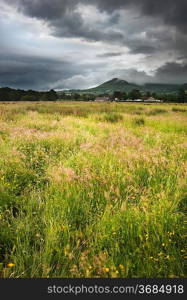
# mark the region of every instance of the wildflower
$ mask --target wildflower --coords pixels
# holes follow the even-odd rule
[[[103,271],[107,273],[111,270],[110,269],[106,267],[107,268],[103,268]]]
[[[10,263],[6,265],[8,266],[7,267],[11,268],[15,266],[15,264],[14,263]]]
[[[168,276],[170,277],[168,278],[176,278],[177,276],[172,274]]]
[[[165,245],[163,242],[162,244],[163,248]]]
[[[124,270],[124,266],[121,264],[120,263],[119,268],[122,270]]]
[[[154,258],[154,261],[159,261],[159,259],[158,258]]]
[[[169,234],[170,236],[174,235],[174,232],[170,232]]]

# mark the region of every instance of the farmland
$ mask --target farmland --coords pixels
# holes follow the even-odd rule
[[[186,224],[185,217],[187,193],[187,105],[177,104],[92,103],[69,102],[15,102],[0,103],[0,277],[4,278],[63,277],[170,277],[184,277],[185,242]]]

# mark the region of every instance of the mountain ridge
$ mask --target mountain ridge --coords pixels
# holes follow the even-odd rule
[[[115,77],[107,81],[106,81],[99,85],[95,87],[87,89],[72,89],[65,92],[76,92],[80,94],[84,94],[88,93],[96,95],[103,94],[112,94],[116,91],[124,92],[128,93],[135,89],[139,90],[142,94],[147,92],[163,94],[166,93],[171,94],[175,94],[177,93],[179,89],[183,89],[187,90],[187,83],[181,84],[175,84],[155,83],[146,83],[142,85],[134,83]]]
[[[78,91],[85,93],[102,94],[111,94],[115,91],[126,92],[128,93],[134,89],[137,89],[144,93],[146,92],[165,93],[177,93],[177,91],[181,88],[186,88],[187,90],[187,84],[174,84],[154,83],[146,83],[143,85],[138,84],[126,81],[122,79],[118,78],[112,78],[112,79],[105,82],[95,87],[87,89],[81,90]]]

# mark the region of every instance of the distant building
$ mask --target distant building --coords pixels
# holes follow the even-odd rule
[[[152,97],[147,98],[149,99],[144,100],[144,102],[154,102],[152,103],[157,102],[157,103],[160,102],[164,102],[161,100],[159,100]]]
[[[95,102],[102,102],[109,101],[109,97],[97,97],[95,100]]]

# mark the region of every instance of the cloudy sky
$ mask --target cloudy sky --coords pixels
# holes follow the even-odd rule
[[[146,82],[167,83],[187,83],[187,0],[85,0],[0,0],[0,86],[9,86],[14,88],[35,89],[43,90],[48,89],[90,88],[114,77],[118,77],[125,80],[142,84]]]

